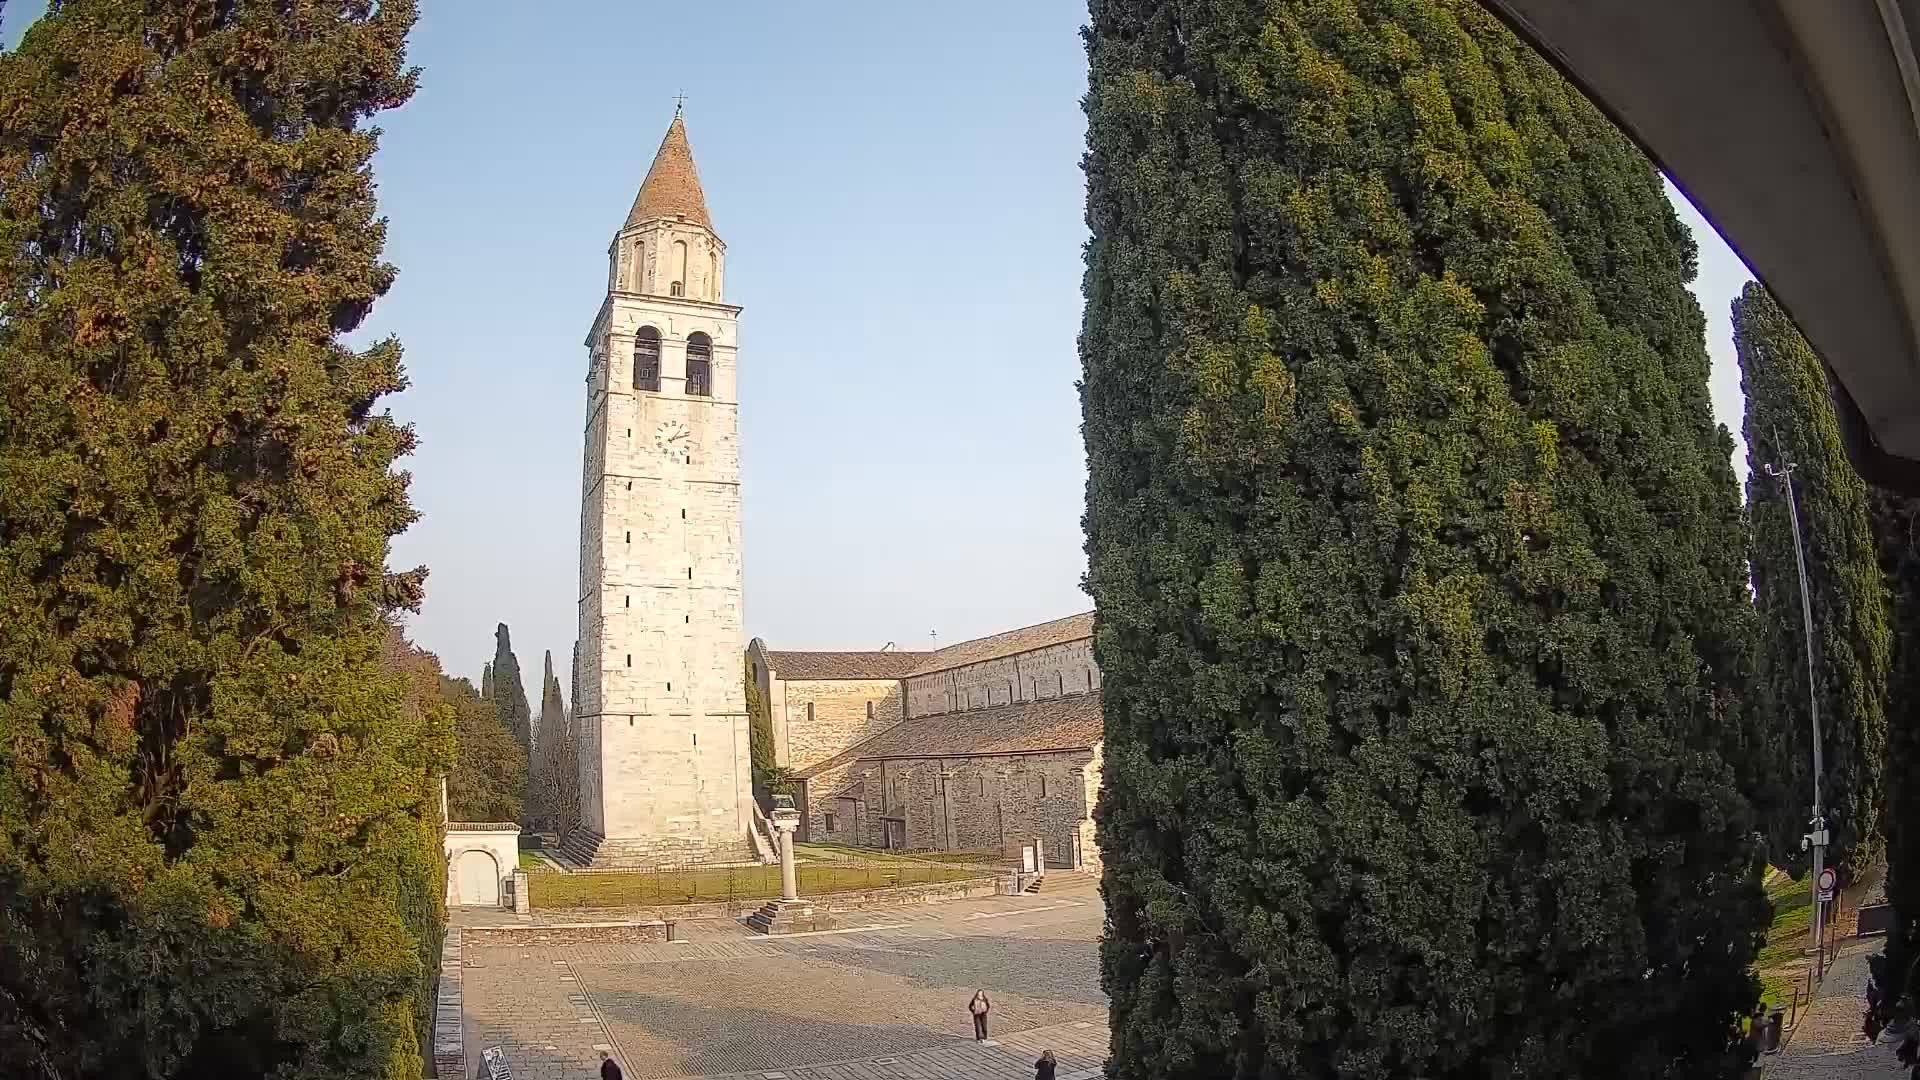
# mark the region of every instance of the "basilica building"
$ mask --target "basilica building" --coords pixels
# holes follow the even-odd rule
[[[1049,868],[1098,868],[1091,814],[1100,785],[1102,720],[1099,670],[1091,655],[1092,613],[1084,613],[930,651],[786,651],[755,638],[748,650],[749,670],[769,711],[776,761],[798,777],[803,840],[890,849],[991,852],[1015,861],[1031,846]]]

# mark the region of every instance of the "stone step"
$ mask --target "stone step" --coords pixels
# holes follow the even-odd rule
[[[760,934],[776,935],[830,929],[835,926],[835,919],[824,910],[816,909],[811,900],[773,900],[745,920],[748,928]]]

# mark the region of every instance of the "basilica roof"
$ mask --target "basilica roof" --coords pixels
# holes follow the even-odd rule
[[[782,680],[897,680],[909,674],[931,654],[926,652],[904,652],[896,650],[842,651],[770,651],[766,653],[772,672]]]
[[[966,711],[950,712],[906,720],[818,766],[800,773],[803,777],[848,760],[959,757],[1075,750],[1095,747],[1103,738],[1102,695],[1097,691]]]
[[[911,674],[928,674],[1001,658],[1092,637],[1094,613],[1090,611],[1039,624],[951,645],[928,654],[922,653],[923,661]]]
[[[626,223],[629,228],[649,220],[678,217],[709,230],[713,229],[682,117],[676,113],[636,198]]]

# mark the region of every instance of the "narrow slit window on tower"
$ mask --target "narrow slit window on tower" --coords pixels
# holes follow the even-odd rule
[[[870,700],[865,703],[866,717],[868,721],[872,721],[875,717],[875,713],[874,702]]]
[[[690,581],[693,576],[693,571],[690,566],[687,570],[687,576]]]
[[[809,723],[812,723],[814,719],[814,703],[808,702],[806,705],[806,718]]]
[[[624,603],[624,607],[630,608],[631,604],[631,596],[623,597]]]
[[[660,389],[660,332],[652,326],[642,326],[636,334],[634,352],[633,385],[636,390],[656,392]]]
[[[625,666],[631,668],[632,659],[631,654],[626,654],[625,661]]]
[[[670,694],[672,690],[672,685],[670,681],[666,683],[666,689]]]
[[[625,534],[625,542],[629,544],[631,543],[631,532],[627,531]]]
[[[1047,776],[1043,773],[1039,777],[1039,797],[1043,799],[1047,798],[1048,794]]]
[[[690,396],[712,396],[711,361],[711,341],[704,333],[696,332],[688,336],[686,350],[686,393]]]

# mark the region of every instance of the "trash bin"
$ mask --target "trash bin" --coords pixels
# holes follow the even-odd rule
[[[1784,1028],[1785,1008],[1777,1005],[1770,1008],[1764,1019],[1761,1033],[1760,1046],[1762,1054],[1778,1053],[1781,1048]]]

